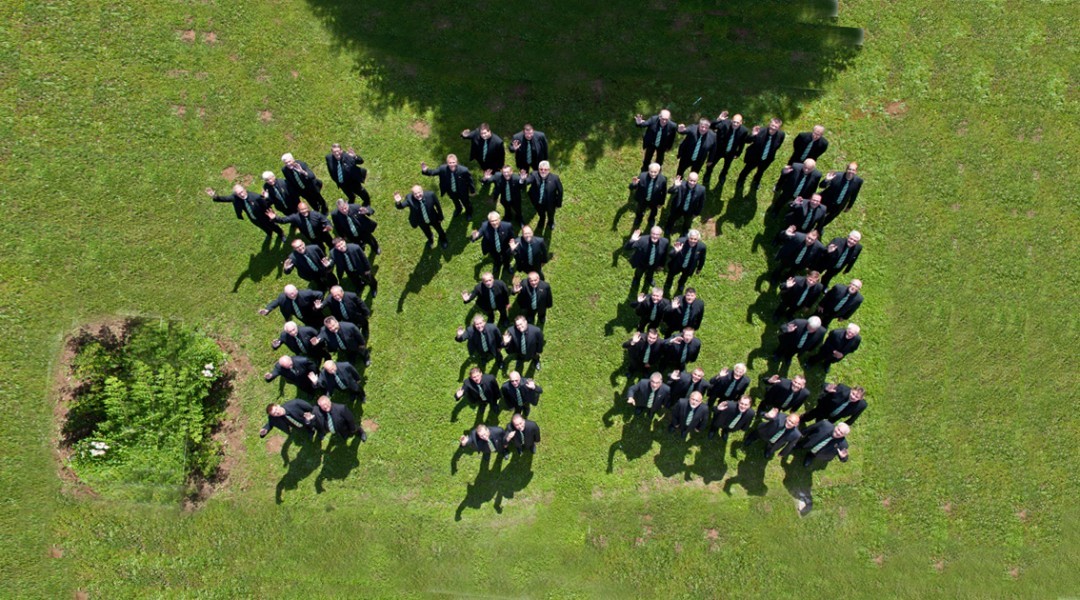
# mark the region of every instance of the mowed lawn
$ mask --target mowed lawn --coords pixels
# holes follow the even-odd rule
[[[0,346],[6,365],[0,384],[0,597],[233,597],[853,597],[1040,598],[1080,595],[1080,512],[1075,507],[1080,419],[1076,418],[1078,202],[1075,2],[844,1],[835,20],[826,3],[555,3],[519,8],[493,3],[198,2],[82,3],[29,2],[0,8],[2,231]],[[829,171],[855,159],[866,182],[857,205],[829,227],[830,236],[859,228],[866,248],[852,274],[864,280],[863,347],[826,379],[867,387],[870,407],[852,430],[850,462],[814,471],[729,453],[715,440],[684,444],[626,420],[621,344],[634,323],[625,304],[632,271],[619,248],[630,232],[626,185],[640,166],[639,135],[631,116],[669,106],[680,123],[731,109],[753,124],[781,115],[790,139],[822,122],[832,145],[819,165]],[[553,168],[567,188],[547,272],[557,304],[547,320],[541,404],[533,413],[545,438],[532,464],[503,460],[499,474],[481,472],[476,456],[462,456],[452,474],[456,438],[475,421],[467,409],[451,420],[465,349],[451,339],[470,311],[458,295],[477,281],[480,249],[463,241],[469,225],[454,220],[449,252],[428,252],[390,196],[421,180],[418,163],[468,152],[458,133],[485,120],[505,137],[529,120],[551,138]],[[336,199],[321,158],[336,140],[366,157],[382,245],[364,418],[375,424],[367,445],[328,453],[256,434],[279,387],[261,382],[281,320],[255,313],[293,277],[280,274],[281,252],[260,253],[261,233],[201,192],[278,166],[285,150],[314,166]],[[227,485],[199,510],[98,499],[61,482],[54,453],[53,391],[64,336],[85,322],[132,313],[194,321],[237,347],[242,428]],[[771,252],[763,219],[777,163],[757,196],[734,198],[733,181],[709,194],[706,271],[691,281],[707,304],[700,364],[710,375],[752,356],[755,382],[775,342],[774,295],[762,281]],[[814,511],[799,518],[791,490],[813,488]],[[850,27],[866,30],[861,50]],[[823,376],[808,373],[815,396]],[[490,205],[480,195],[476,223]]]

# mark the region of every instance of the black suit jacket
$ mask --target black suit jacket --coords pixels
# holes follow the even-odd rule
[[[714,161],[720,158],[733,158],[739,156],[743,151],[747,139],[749,135],[749,131],[745,126],[739,125],[736,129],[730,119],[713,121],[711,127],[716,133],[717,140],[715,156],[712,160]]]
[[[282,174],[290,189],[295,194],[300,194],[301,191],[305,192],[321,189],[322,185],[321,181],[316,177],[312,169],[303,161],[296,160],[295,162],[303,169],[304,173],[300,174],[296,170],[282,166]],[[301,188],[300,182],[302,182],[303,188]]]
[[[265,214],[269,207],[269,203],[258,194],[249,191],[246,198],[240,198],[237,194],[233,193],[226,195],[217,195],[212,198],[213,202],[232,203],[237,219],[244,220],[245,214],[250,222],[261,226],[270,225],[271,219]]]
[[[744,374],[742,378],[736,379],[734,375],[734,370],[729,369],[727,373],[722,376],[718,374],[709,380],[709,404],[713,405],[718,398],[721,401],[736,401],[744,394],[748,387],[750,382],[750,377],[749,373]]]
[[[686,214],[699,215],[704,207],[706,191],[705,186],[699,183],[691,187],[688,181],[684,181],[678,186],[673,185],[668,189],[671,199],[671,203],[670,208],[677,214]]]
[[[312,423],[308,423],[304,417],[304,412],[313,412],[313,407],[307,402],[301,399],[293,399],[280,405],[284,408],[286,414],[280,417],[269,415],[266,425],[262,428],[268,431],[273,428],[276,428],[289,435],[294,429],[308,432],[310,433],[314,431],[314,427]]]
[[[771,163],[775,158],[777,151],[783,143],[786,134],[781,130],[770,136],[767,127],[762,127],[759,131],[757,135],[749,135],[748,142],[744,157],[745,163],[749,166],[754,166],[766,163]]]
[[[469,135],[463,137],[470,140],[470,151],[469,158],[480,164],[482,168],[487,168],[498,169],[505,164],[505,150],[502,138],[493,132],[488,140],[484,140],[481,136],[480,129],[477,128],[470,131]],[[485,159],[484,152],[485,141],[487,144],[487,153]]]
[[[848,450],[848,444],[845,438],[831,438],[835,427],[833,423],[826,419],[815,424],[804,431],[802,439],[797,446],[809,451],[823,441],[829,438],[830,442],[813,455],[817,458],[826,461],[838,457],[838,449]],[[839,457],[842,462],[847,462],[847,457]]]
[[[651,250],[652,243],[649,235],[643,235],[636,241],[628,241],[623,248],[633,251],[632,252],[629,262],[635,269],[656,268],[662,267],[667,256],[669,247],[669,243],[667,239],[662,237],[656,242],[656,250],[654,262],[650,265],[649,260],[652,253]]]
[[[296,194],[289,186],[288,182],[283,178],[276,178],[274,185],[264,181],[263,187],[263,191],[266,195],[265,200],[282,213],[287,214],[292,214],[296,212],[298,207],[299,198]]]
[[[467,304],[475,299],[480,307],[487,311],[495,311],[504,309],[510,304],[510,292],[508,286],[501,280],[494,278],[492,288],[487,288],[482,281],[477,284],[464,302]],[[494,295],[494,305],[491,303],[491,295]]]
[[[757,430],[758,435],[766,445],[769,452],[775,454],[778,450],[781,457],[789,456],[795,449],[802,435],[798,428],[786,429],[786,421],[789,415],[780,411],[773,419],[764,414],[763,419]],[[783,429],[785,433],[773,442],[772,438]]]
[[[329,351],[337,351],[356,352],[362,350],[366,345],[366,341],[359,327],[352,323],[342,320],[339,324],[339,329],[336,335],[328,330],[325,326],[321,328],[318,337]],[[339,336],[345,347],[342,347],[338,340]]]
[[[514,150],[517,169],[535,168],[541,161],[548,159],[548,141],[544,133],[534,129],[531,142],[524,137],[524,130],[513,135],[511,139],[511,148],[515,140],[521,144],[515,152]],[[526,147],[531,144],[532,148],[532,162],[527,162]]]
[[[707,248],[703,242],[699,240],[697,244],[692,247],[689,243],[686,236],[678,238],[677,243],[682,245],[681,250],[676,251],[673,245],[669,254],[668,272],[681,272],[700,273],[705,263],[707,251]]]
[[[836,391],[830,392],[824,389],[818,399],[814,409],[808,413],[807,419],[826,419],[835,423],[847,418],[847,424],[852,426],[866,409],[868,405],[865,398],[851,403],[851,388],[843,384],[836,384]]]
[[[536,271],[541,268],[548,260],[548,255],[547,246],[544,238],[540,237],[534,235],[531,241],[527,243],[521,235],[517,239],[517,248],[514,252],[515,260],[515,270],[526,272]],[[529,248],[532,247],[532,262],[529,261]]]
[[[786,267],[810,268],[817,265],[825,253],[825,247],[819,240],[807,247],[805,243],[808,234],[797,232],[791,235],[782,232],[781,236],[783,240],[782,244],[776,256],[776,261]]]
[[[526,419],[524,423],[523,431],[518,431],[513,428],[512,422],[507,424],[505,430],[507,434],[513,432],[515,436],[510,440],[509,445],[520,450],[532,448],[541,441],[540,430],[538,424],[533,421]]]
[[[803,276],[798,276],[793,278],[795,283],[789,286],[786,280],[780,283],[780,300],[783,305],[797,309],[812,306],[822,294],[824,287],[820,281],[812,286],[808,283],[807,277]]]
[[[534,207],[538,212],[542,210],[551,210],[552,207],[557,208],[561,208],[563,201],[563,188],[559,176],[550,172],[546,178],[542,178],[539,172],[532,172],[526,177],[525,185],[528,185],[528,194]],[[542,180],[544,183],[544,196],[542,202],[540,195],[540,184]]]
[[[551,288],[550,284],[544,281],[540,281],[534,289],[527,281],[523,281],[520,287],[520,291],[516,292],[517,298],[517,303],[522,310],[529,311],[533,311],[533,300],[535,295],[535,306],[537,311],[542,311],[552,307],[553,303]]]
[[[444,196],[452,194],[452,179],[456,187],[456,193],[459,197],[476,192],[475,185],[472,174],[467,167],[458,164],[452,172],[447,164],[443,164],[434,169],[422,169],[421,173],[427,176],[438,177],[440,194]]]
[[[488,343],[488,353],[493,354],[502,346],[502,336],[496,325],[490,323],[486,323],[483,331],[478,331],[471,325],[467,327],[464,333],[460,336],[456,336],[455,340],[459,342],[467,342],[467,348],[470,354],[484,354],[481,339],[482,336]]]
[[[856,335],[849,339],[846,336],[846,328],[840,328],[830,331],[821,350],[823,354],[830,355],[834,350],[842,353],[845,357],[856,351],[859,347],[861,343],[861,335]]]
[[[507,445],[505,439],[506,431],[500,427],[494,426],[488,426],[489,434],[489,441],[494,447],[495,452],[501,452],[507,449]],[[475,430],[468,432],[468,438],[466,445],[483,454],[490,454],[492,451],[488,443],[481,439],[477,436]]]
[[[421,206],[426,207],[428,218],[430,223],[440,223],[443,219],[443,213],[441,205],[435,193],[430,191],[424,191],[421,200],[418,200],[410,193],[403,197],[400,203],[395,202],[395,208],[400,209],[408,208],[410,210],[409,217],[409,222],[411,227],[416,228],[425,223]]]
[[[467,378],[462,385],[464,392],[464,397],[471,403],[486,403],[496,407],[500,396],[500,389],[496,379],[492,374],[483,374],[479,384],[475,383],[471,378]]]
[[[370,262],[360,245],[352,243],[347,243],[345,252],[338,251],[336,247],[330,250],[332,261],[339,276],[350,272],[364,274],[369,273],[372,269]],[[352,270],[348,269],[351,265]]]
[[[687,127],[683,133],[684,137],[678,148],[678,158],[683,159],[690,160],[698,143],[700,138],[701,144],[698,150],[697,161],[713,160],[716,144],[716,133],[710,129],[706,131],[704,135],[699,132],[697,125],[693,125]]]
[[[687,307],[685,296],[679,296],[679,308],[670,308],[666,317],[666,323],[671,330],[680,330],[686,327],[690,327],[696,330],[700,329],[702,323],[704,311],[704,303],[700,298],[696,298],[694,302]],[[690,317],[685,318],[688,312]]]
[[[642,335],[640,340],[635,344],[630,340],[624,342],[623,347],[628,350],[628,357],[631,367],[635,369],[653,369],[660,364],[663,358],[662,353],[665,342],[663,338],[658,337],[655,343],[649,344],[645,335]]]
[[[792,201],[789,205],[789,210],[784,219],[784,228],[791,225],[796,225],[797,231],[805,233],[817,228],[818,224],[822,222],[826,216],[827,210],[824,204],[820,203],[815,208],[808,199],[803,198]]]
[[[316,406],[314,411],[315,419],[313,420],[320,438],[331,432],[331,422],[333,427],[333,432],[343,438],[347,438],[360,432],[360,428],[352,412],[344,404],[332,403],[330,411],[325,412]]]
[[[823,136],[817,140],[813,140],[812,136],[812,132],[802,132],[796,136],[793,142],[793,152],[787,164],[800,163],[809,158],[816,160],[827,150],[829,143],[827,139]]]
[[[506,255],[511,254],[509,242],[513,237],[512,225],[509,222],[501,221],[497,229],[492,227],[489,222],[485,221],[478,229],[479,236],[478,239],[481,243],[481,249],[484,254],[495,255],[493,254]],[[499,250],[496,250],[496,238],[499,242]]]
[[[305,389],[310,389],[313,387],[307,375],[317,373],[317,367],[312,361],[305,357],[301,356],[292,356],[293,367],[289,369],[285,369],[279,364],[275,363],[270,372],[271,377],[269,382],[279,376],[283,377],[289,383]]]
[[[663,174],[658,174],[655,179],[652,179],[647,172],[642,172],[638,177],[638,183],[630,183],[628,188],[635,191],[635,198],[639,205],[646,207],[657,207],[662,206],[668,193],[667,180]],[[652,187],[651,196],[649,193],[649,185],[651,181]]]
[[[344,391],[359,392],[360,388],[360,375],[354,366],[350,363],[342,361],[335,361],[338,370],[335,374],[330,374],[324,367],[320,372],[318,380],[318,387],[326,391],[327,395],[332,395],[336,391],[342,390]],[[342,381],[338,384],[338,379]]]
[[[847,237],[837,237],[830,241],[829,245],[835,246],[831,253],[826,247],[819,258],[819,269],[824,270],[841,270],[845,273],[849,273],[862,251],[862,246],[861,242],[850,248],[846,245]]]
[[[525,186],[517,173],[511,173],[509,178],[505,178],[501,172],[494,172],[491,176],[486,176],[481,180],[485,183],[489,182],[493,183],[492,199],[502,203],[504,207],[508,209],[512,207],[514,211],[520,211],[522,195],[522,192]]]
[[[511,338],[510,342],[505,346],[508,354],[527,360],[537,357],[543,353],[545,342],[543,332],[539,327],[530,324],[524,333],[520,332],[516,327],[511,327],[509,330]],[[524,338],[526,349],[524,354],[521,353],[521,346],[522,338]]]
[[[279,339],[293,354],[302,355],[307,355],[313,351],[313,347],[310,340],[318,336],[318,332],[315,328],[306,326],[297,326],[297,335],[293,336],[283,331],[279,335]]]
[[[331,212],[330,218],[335,232],[349,240],[355,240],[363,235],[373,233],[378,224],[368,216],[374,214],[374,209],[369,207],[363,207],[355,204],[351,204],[346,207],[347,213],[343,213],[338,208]]]
[[[298,212],[290,215],[278,215],[273,220],[278,223],[290,224],[296,227],[305,240],[308,244],[317,242],[318,237],[333,228],[326,216],[312,208],[306,218]]]
[[[756,414],[754,409],[750,408],[740,413],[738,409],[738,401],[728,401],[726,409],[720,411],[718,405],[714,418],[720,429],[727,431],[742,431],[748,429]]]
[[[322,294],[317,290],[299,290],[296,299],[291,299],[283,292],[265,306],[265,310],[270,311],[279,308],[285,321],[299,319],[308,324],[317,324],[322,322],[322,311],[314,308],[315,301],[322,299]]]
[[[316,281],[320,279],[324,273],[329,271],[329,267],[324,266],[322,262],[325,256],[321,248],[313,244],[306,246],[304,254],[294,250],[288,255],[292,262],[292,266],[283,270],[287,274],[291,272],[294,268],[300,277],[308,281]]]
[[[691,409],[688,397],[677,401],[674,405],[671,416],[673,425],[680,428],[691,429],[699,432],[707,423],[709,412],[708,406],[703,402],[695,409]],[[687,427],[687,418],[693,410],[693,415],[690,419],[690,423]]]
[[[829,291],[821,301],[819,307],[826,316],[844,319],[849,319],[861,305],[864,299],[860,291],[850,295],[848,290],[848,286],[844,284],[836,284]]]
[[[773,407],[788,412],[797,412],[810,396],[809,390],[805,386],[797,392],[792,390],[792,380],[785,378],[774,384],[769,384],[760,408],[763,414]]]
[[[506,404],[513,409],[520,409],[527,405],[536,406],[543,391],[542,387],[534,382],[535,388],[531,389],[525,385],[525,381],[523,378],[516,388],[510,381],[504,382],[500,388],[501,396]],[[519,392],[521,401],[519,403]]]
[[[661,151],[666,151],[673,147],[675,138],[677,131],[677,126],[670,118],[665,125],[661,126],[658,115],[654,115],[641,123],[634,122],[636,126],[645,129],[642,138],[642,149],[655,148]],[[662,132],[659,145],[656,144],[656,137],[658,132]]]
[[[782,325],[778,337],[780,351],[787,354],[793,354],[811,351],[820,344],[826,333],[824,327],[819,327],[816,331],[808,332],[808,319],[795,319]],[[796,325],[795,329],[789,332],[787,327],[792,324]],[[802,339],[806,333],[806,340]]]
[[[342,189],[349,184],[356,185],[361,185],[366,181],[367,175],[367,170],[360,166],[365,162],[360,155],[351,156],[347,152],[343,152],[340,160],[335,158],[332,153],[325,154],[325,159],[328,172],[332,180]],[[339,178],[338,171],[339,161],[342,171],[341,178]]]
[[[850,181],[843,174],[839,174],[829,181],[821,180],[821,188],[822,204],[826,206],[829,214],[835,215],[841,211],[850,209],[856,200],[864,180],[855,174]],[[843,188],[847,182],[847,189]]]
[[[650,325],[658,324],[666,315],[670,310],[670,302],[666,299],[662,298],[659,302],[653,303],[651,296],[647,296],[644,300],[639,302],[635,300],[630,303],[631,307],[635,309],[635,314],[648,321]],[[653,316],[655,308],[655,318]]]
[[[633,385],[628,392],[627,397],[634,399],[634,407],[648,409],[648,400],[650,395],[653,391],[648,378],[643,378]],[[653,406],[651,410],[656,411],[662,408],[670,407],[675,400],[671,395],[671,387],[662,383],[653,396]]]
[[[348,322],[359,325],[367,322],[371,314],[371,310],[366,304],[360,296],[353,292],[345,291],[340,301],[336,300],[328,292],[324,301],[324,305],[328,308],[333,316],[341,322]]]
[[[670,338],[666,342],[664,347],[666,355],[665,358],[669,364],[685,370],[686,365],[696,361],[700,352],[701,346],[701,339],[696,337],[688,343],[681,341],[681,333],[677,332]],[[684,349],[685,351],[685,361],[684,358]]]
[[[708,394],[709,386],[708,379],[703,376],[701,380],[695,383],[692,378],[692,374],[686,370],[682,370],[677,380],[669,380],[671,392],[671,396],[673,400],[680,400],[688,397],[691,393],[696,391],[701,393],[704,397]]]
[[[816,191],[822,178],[822,172],[816,168],[809,173],[805,173],[803,163],[795,163],[791,165],[792,171],[781,175],[779,186],[782,191],[785,198],[789,200],[793,200],[798,197],[806,198],[810,198]],[[798,187],[800,182],[802,182],[802,186]]]

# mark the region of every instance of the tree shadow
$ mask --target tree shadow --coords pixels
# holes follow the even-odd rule
[[[277,504],[282,504],[284,500],[284,491],[289,490],[294,490],[298,488],[299,483],[312,474],[322,463],[323,455],[321,443],[311,440],[302,440],[298,442],[300,448],[297,454],[288,464],[288,469],[276,486],[275,497]]]
[[[743,113],[749,126],[775,115],[790,120],[856,57],[862,38],[861,29],[835,27],[836,0],[813,0],[799,4],[735,0],[720,5],[708,0],[661,0],[642,10],[612,10],[608,5],[561,0],[531,5],[528,10],[508,10],[504,4],[481,0],[465,10],[446,0],[405,3],[334,0],[307,0],[332,36],[337,50],[355,55],[357,73],[374,91],[364,102],[377,118],[408,104],[418,114],[430,113],[432,122],[423,126],[432,156],[468,152],[460,131],[486,121],[505,140],[529,121],[548,135],[554,171],[575,151],[583,154],[586,168],[592,169],[605,151],[640,142],[642,132],[632,125],[634,112],[672,108],[677,122],[688,123],[699,114],[713,118],[724,108]],[[671,69],[671,56],[680,56],[680,69]],[[642,20],[649,22],[649,35],[641,35]],[[492,29],[491,35],[476,35],[482,29]]]
[[[359,466],[358,451],[361,441],[359,435],[353,436],[346,441],[339,436],[333,435],[327,445],[323,461],[323,467],[315,481],[315,491],[320,494],[325,491],[324,484],[326,480],[344,480],[355,467]]]
[[[276,272],[275,279],[280,279],[283,274],[283,259],[279,253],[275,253],[276,245],[273,249],[269,245],[265,245],[260,253],[250,253],[248,267],[239,274],[233,286],[232,293],[237,293],[242,283],[246,280],[250,280],[253,284],[257,284],[265,278]]]

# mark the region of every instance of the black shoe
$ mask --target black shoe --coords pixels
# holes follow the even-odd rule
[[[427,242],[426,247],[429,248],[429,249],[434,247],[434,240],[430,240],[430,238]]]
[[[715,436],[716,432],[712,430],[710,430],[707,435],[707,439],[713,439]]]
[[[448,243],[445,241],[444,241],[440,243],[440,247],[445,250],[446,249],[448,248]]]
[[[775,454],[771,453],[773,452],[765,451],[763,455],[766,460],[771,460]]]
[[[375,254],[377,255],[381,255],[381,247],[375,250]]]
[[[538,358],[535,363],[535,369],[538,373],[542,368],[542,365],[540,360]]]
[[[812,456],[808,454],[804,459],[802,465],[804,467],[810,467],[813,461],[813,456]]]
[[[366,431],[361,430],[360,434],[360,438],[361,442],[366,442],[368,437]]]

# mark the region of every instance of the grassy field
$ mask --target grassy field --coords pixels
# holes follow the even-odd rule
[[[4,181],[0,307],[5,375],[0,380],[0,596],[7,598],[122,597],[863,597],[1046,598],[1080,595],[1080,512],[1076,508],[1078,323],[1068,265],[1079,259],[1077,43],[1074,2],[957,2],[852,0],[831,20],[827,2],[654,2],[614,7],[561,1],[523,11],[485,0],[469,5],[329,1],[108,3],[14,2],[0,8],[0,180]],[[860,229],[866,249],[853,273],[864,281],[863,348],[828,378],[866,386],[871,406],[851,434],[852,461],[813,471],[724,453],[718,444],[682,444],[623,420],[620,346],[633,323],[624,302],[632,270],[616,250],[629,233],[625,186],[641,162],[632,115],[664,105],[683,121],[729,108],[755,124],[779,114],[790,136],[822,122],[832,143],[822,167],[857,160],[866,183],[858,204],[829,230]],[[551,138],[553,167],[567,186],[547,277],[555,290],[537,419],[546,439],[532,464],[511,460],[493,474],[468,455],[451,467],[456,437],[474,421],[468,411],[450,420],[464,349],[451,339],[469,311],[455,298],[476,280],[479,248],[465,243],[466,225],[455,220],[448,253],[429,253],[389,197],[419,180],[419,165],[468,148],[456,135],[484,120],[508,135],[528,119]],[[366,445],[329,451],[257,438],[263,406],[279,392],[256,377],[276,358],[268,346],[281,321],[254,312],[281,289],[280,253],[260,253],[261,233],[201,193],[276,166],[285,150],[314,165],[332,193],[321,159],[333,141],[354,145],[367,160],[382,246],[364,418],[378,425]],[[81,324],[119,313],[184,319],[230,341],[250,377],[237,383],[244,430],[227,485],[200,509],[112,502],[77,493],[57,477],[52,414],[63,337]],[[773,344],[772,293],[755,290],[767,263],[764,195],[734,200],[731,184],[711,194],[707,211],[722,235],[708,238],[709,265],[693,282],[707,304],[700,364],[711,374]],[[790,491],[812,486],[816,509],[799,518]],[[852,27],[865,29],[864,46],[855,48]],[[766,374],[758,357],[750,374]]]

